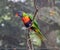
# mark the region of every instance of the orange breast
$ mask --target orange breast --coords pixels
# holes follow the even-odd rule
[[[30,21],[30,18],[27,16],[26,16],[22,18],[22,20],[25,24],[26,23]]]

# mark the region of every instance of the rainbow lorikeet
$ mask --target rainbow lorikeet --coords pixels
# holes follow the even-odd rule
[[[45,40],[45,38],[43,34],[42,34],[40,30],[37,22],[35,18],[32,24],[33,16],[34,15],[30,15],[22,11],[17,11],[15,15],[20,17],[23,22],[25,26],[26,27],[30,29],[31,30],[35,31],[37,36],[43,41]]]

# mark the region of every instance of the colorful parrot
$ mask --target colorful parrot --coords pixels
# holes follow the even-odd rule
[[[22,11],[17,11],[15,15],[16,15],[17,18],[17,16],[20,17],[24,24],[26,28],[30,28],[29,29],[34,31],[36,34],[41,40],[42,41],[44,41],[46,39],[43,34],[42,34],[40,30],[37,22],[35,18],[32,24],[33,16],[26,13]]]

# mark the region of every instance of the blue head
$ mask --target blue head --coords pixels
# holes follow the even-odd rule
[[[23,11],[17,11],[16,14],[16,16],[18,16],[22,18],[23,16]]]

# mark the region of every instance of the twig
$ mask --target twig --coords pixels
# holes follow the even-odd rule
[[[35,18],[38,11],[38,9],[36,9],[33,17],[33,22]]]
[[[34,0],[34,4],[35,10],[36,8],[33,18],[33,22],[37,14],[38,10],[38,8],[36,6],[36,1]]]
[[[30,30],[28,28],[27,32],[28,30],[27,39],[27,44],[28,50],[34,50],[30,37],[30,33],[29,35]]]
[[[30,37],[29,32],[31,31],[29,30],[30,26],[28,29],[27,40],[28,49],[30,50],[34,50]],[[33,23],[34,20],[38,11],[38,8],[36,6],[35,0],[34,1],[34,5],[35,9],[36,9],[33,17],[32,22]],[[31,24],[31,25],[32,25],[33,24]]]

